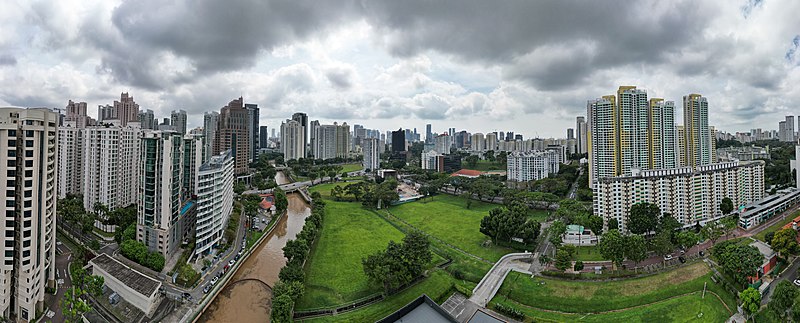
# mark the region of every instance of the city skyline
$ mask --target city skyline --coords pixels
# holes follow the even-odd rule
[[[663,3],[642,3],[632,6],[621,3],[482,3],[426,3],[395,8],[395,3],[370,2],[308,5],[301,2],[270,4],[229,3],[195,4],[190,12],[183,1],[155,10],[155,2],[94,2],[16,3],[3,7],[6,26],[0,33],[0,105],[63,108],[69,100],[88,103],[88,114],[96,118],[96,106],[110,104],[123,92],[131,93],[142,107],[163,118],[175,110],[187,110],[189,129],[202,125],[202,115],[240,96],[261,107],[260,124],[275,128],[290,114],[301,111],[325,123],[341,120],[375,129],[417,128],[420,133],[428,122],[440,131],[451,127],[476,132],[512,130],[527,137],[560,137],[584,108],[584,101],[619,85],[630,84],[650,90],[661,98],[678,102],[688,93],[699,93],[709,99],[709,122],[730,133],[757,128],[774,129],[776,120],[793,113],[800,98],[800,91],[791,87],[800,77],[796,53],[800,42],[793,15],[800,3],[751,1],[732,3],[722,1]],[[607,14],[631,17],[608,23],[597,23]],[[495,24],[490,17],[505,16],[504,24]],[[574,19],[551,19],[566,15]],[[234,15],[239,23],[228,23]]]

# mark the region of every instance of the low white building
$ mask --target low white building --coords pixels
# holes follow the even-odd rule
[[[104,278],[104,284],[109,288],[118,294],[126,301],[132,305],[143,311],[149,317],[157,307],[161,300],[158,290],[160,289],[162,283],[147,276],[123,264],[104,253],[103,253],[89,261],[89,264],[92,268],[92,275],[100,276]]]
[[[234,174],[234,158],[229,150],[213,157],[199,168],[196,184],[197,200],[197,209],[195,234],[196,238],[195,254],[201,254],[208,251],[222,239],[224,231],[232,211]]]
[[[579,246],[590,246],[598,244],[598,237],[589,229],[579,225],[568,225],[564,234],[562,237],[562,242],[565,244]]]

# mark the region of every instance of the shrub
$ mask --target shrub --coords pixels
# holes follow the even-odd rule
[[[515,308],[505,305],[498,303],[494,305],[495,310],[496,310],[501,313],[514,319],[520,320],[524,318],[524,316],[523,312]]]

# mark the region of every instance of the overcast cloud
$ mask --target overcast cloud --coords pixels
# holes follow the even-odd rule
[[[232,99],[243,96],[246,102],[260,104],[262,125],[275,126],[298,110],[324,122],[345,121],[383,130],[415,127],[424,132],[424,123],[432,123],[437,132],[452,127],[473,132],[512,131],[529,136],[562,136],[578,115],[584,115],[586,100],[615,92],[619,85],[636,85],[647,90],[651,96],[679,102],[684,94],[701,93],[710,99],[710,123],[728,132],[775,128],[784,115],[800,115],[800,18],[800,1],[786,1],[500,1],[461,0],[457,1],[345,1],[181,0],[169,2],[153,0],[107,1],[0,1],[0,105],[63,107],[68,100],[89,102],[90,107],[111,103],[122,92],[130,92],[142,108],[151,109],[163,119],[175,108],[189,111],[189,126],[200,126],[203,112],[217,110]]]

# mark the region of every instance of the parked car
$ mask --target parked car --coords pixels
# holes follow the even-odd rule
[[[242,255],[244,251],[244,248],[241,248],[238,253],[238,255]]]
[[[218,278],[216,275],[211,281],[210,283],[212,286],[216,284],[218,280]]]
[[[704,251],[699,251],[699,254],[702,258],[704,255]]]
[[[666,261],[668,261],[673,259],[673,256],[670,254],[666,255],[664,257],[665,262]]]
[[[203,293],[206,294],[210,291],[212,285],[210,284],[206,284],[203,290]]]
[[[794,286],[795,285],[799,287],[800,287],[800,279],[795,279],[797,280],[794,280],[793,284],[794,282]]]
[[[240,259],[241,255],[236,255],[234,258],[235,261],[238,261]]]
[[[191,298],[191,295],[189,293],[185,292],[183,294],[182,292],[182,297],[187,299]]]
[[[681,263],[686,263],[686,261],[685,257],[681,256],[678,258]]]

